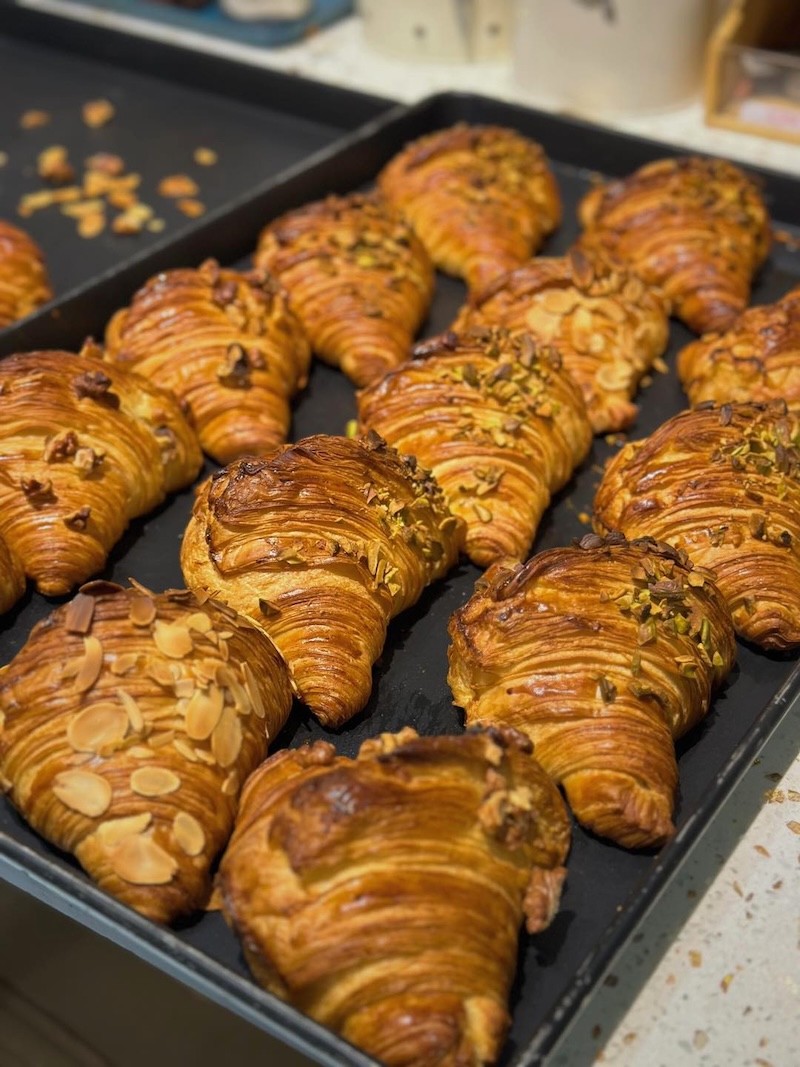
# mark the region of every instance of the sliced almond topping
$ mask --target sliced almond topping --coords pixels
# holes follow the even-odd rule
[[[97,637],[88,634],[84,639],[84,656],[79,668],[75,681],[75,687],[80,692],[85,692],[92,688],[99,676],[103,661],[103,646]]]
[[[96,602],[94,597],[79,592],[65,609],[64,625],[67,632],[84,635],[88,634],[91,628]]]
[[[155,604],[151,597],[143,595],[136,595],[130,599],[129,618],[133,625],[143,627],[148,626],[155,621],[157,613]]]
[[[176,737],[174,741],[174,748],[180,755],[190,762],[197,762],[197,757],[195,751],[187,741],[180,737]]]
[[[53,780],[53,792],[64,805],[90,818],[100,817],[108,808],[112,798],[112,787],[106,779],[95,773],[83,770],[68,770],[59,773]]]
[[[98,826],[95,834],[104,847],[109,848],[117,845],[128,836],[141,833],[148,828],[152,820],[152,816],[148,811],[139,814],[105,821]]]
[[[207,633],[212,627],[212,622],[208,615],[203,612],[197,612],[190,615],[184,620],[184,624],[190,629],[195,630],[201,633]]]
[[[139,834],[126,837],[112,852],[110,856],[111,866],[118,876],[129,883],[141,885],[154,885],[165,884],[171,881],[177,869],[177,862],[163,849],[148,837]]]
[[[199,822],[191,815],[185,812],[178,812],[173,822],[173,836],[180,847],[188,856],[196,856],[201,853],[205,845],[206,836]]]
[[[192,639],[188,628],[179,624],[170,624],[158,620],[155,625],[153,635],[156,646],[162,654],[170,658],[179,659],[183,658],[193,651]]]
[[[176,680],[173,675],[167,664],[160,660],[155,660],[150,663],[147,669],[148,676],[161,686],[167,688],[172,688]]]
[[[243,662],[241,668],[247,691],[250,697],[253,710],[258,718],[264,719],[266,716],[266,710],[259,685],[252,669],[248,662]]]
[[[228,767],[236,761],[242,745],[242,729],[239,718],[234,710],[225,707],[211,738],[211,749],[216,762],[223,768]]]
[[[194,692],[196,687],[194,679],[190,677],[178,679],[174,684],[174,691],[179,700],[188,700]]]
[[[109,668],[114,675],[119,676],[126,674],[136,666],[139,654],[131,652],[119,655],[110,663]]]
[[[169,744],[175,739],[175,731],[171,729],[163,732],[151,735],[148,740],[151,748],[159,748]]]
[[[204,740],[213,734],[222,714],[224,702],[223,691],[212,683],[207,694],[199,688],[195,690],[187,705],[185,726],[187,735],[194,740]]]
[[[97,752],[104,746],[117,744],[125,737],[129,723],[128,716],[122,708],[109,703],[100,703],[84,709],[72,718],[67,727],[66,734],[68,742],[74,750],[82,752]]]
[[[138,704],[131,694],[121,689],[117,689],[116,693],[125,711],[131,727],[135,732],[140,733],[144,728],[144,718]]]
[[[227,796],[235,795],[239,789],[239,777],[237,772],[233,771],[224,779],[221,789],[222,793]]]
[[[194,752],[198,760],[210,766],[216,766],[216,761],[213,755],[208,751],[195,746]]]
[[[155,766],[138,768],[131,773],[130,784],[132,790],[142,796],[153,797],[165,795],[176,791],[180,788],[181,780],[177,774],[166,768]]]
[[[135,745],[127,749],[127,754],[139,759],[153,758],[154,754],[153,750],[145,745]]]

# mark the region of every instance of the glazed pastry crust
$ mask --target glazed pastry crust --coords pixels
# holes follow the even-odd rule
[[[645,286],[635,274],[599,255],[589,256],[574,248],[567,256],[559,258],[537,258],[498,279],[464,306],[452,328],[457,332],[473,326],[497,326],[528,333],[538,341],[557,348],[564,365],[582,391],[594,433],[624,430],[634,421],[638,410],[632,399],[640,381],[667,346],[669,336],[667,306],[657,290]]]
[[[9,610],[22,596],[25,590],[25,575],[18,557],[12,552],[2,537],[0,535],[0,615]]]
[[[738,634],[767,649],[790,649],[800,645],[800,442],[800,414],[788,412],[784,403],[775,400],[770,406],[739,404],[690,410],[669,419],[648,438],[625,445],[610,461],[593,503],[597,530],[620,529],[630,537],[653,536],[684,550],[697,565],[714,569],[718,588],[727,600]]]
[[[52,295],[42,252],[38,246],[26,233],[0,219],[0,329],[26,316],[51,299]]]
[[[38,352],[16,355],[0,361],[0,533],[43,595],[63,595],[101,569],[131,519],[155,508],[170,493],[191,483],[203,462],[197,439],[175,399],[137,375],[102,361],[92,348],[79,356],[64,352]]]
[[[288,213],[273,222],[262,232],[254,262],[274,274],[290,293],[291,308],[298,316],[317,356],[341,370],[358,385],[367,385],[407,358],[413,339],[430,306],[434,289],[433,269],[425,249],[410,228],[390,205],[376,195],[353,194],[347,197],[331,197]]]
[[[672,304],[674,313],[697,333],[728,328],[749,303],[751,279],[768,254],[771,237],[768,212],[756,185],[737,167],[728,162],[691,156],[657,161],[642,167],[629,177],[593,188],[580,204],[579,215],[586,232],[580,243],[587,249],[597,248],[630,265],[646,283],[660,287]]]
[[[537,760],[564,789],[576,818],[589,829],[628,848],[660,845],[674,833],[672,817],[678,777],[673,742],[705,716],[712,696],[735,662],[735,640],[726,604],[710,577],[667,546],[647,540],[628,543],[619,535],[605,540],[590,533],[575,547],[543,551],[524,564],[501,564],[489,571],[470,601],[452,617],[449,683],[456,703],[465,709],[467,721],[508,725],[526,733],[534,743]]]
[[[222,464],[244,455],[266,451],[286,440],[290,424],[290,399],[306,383],[311,351],[297,317],[289,310],[287,296],[266,272],[256,270],[245,274],[222,269],[211,259],[197,269],[173,270],[157,275],[136,293],[129,308],[120,309],[112,318],[106,330],[106,356],[171,391],[191,412],[203,449]]]
[[[205,905],[210,889],[210,867],[232,831],[240,784],[266,756],[268,740],[276,735],[288,716],[292,698],[285,666],[266,636],[229,609],[208,602],[201,604],[185,591],[154,595],[138,587],[127,589],[97,581],[34,627],[25,645],[0,676],[0,784],[31,827],[59,848],[72,853],[100,887],[152,920],[168,922]]]
[[[482,567],[506,556],[524,559],[552,494],[563,486],[589,450],[592,434],[580,392],[561,366],[560,354],[546,346],[536,347],[530,337],[502,330],[476,329],[459,335],[450,333],[416,347],[413,359],[358,395],[361,428],[373,428],[402,453],[414,455],[440,483],[452,511],[467,523],[466,550],[471,560]]]
[[[678,356],[677,370],[687,396],[693,405],[708,402],[748,401],[761,402],[782,399],[792,408],[800,406],[800,287],[796,287],[774,304],[747,309],[726,332],[707,335],[684,348]]]
[[[325,726],[338,727],[363,708],[371,694],[372,668],[383,647],[390,619],[416,602],[426,586],[444,575],[456,563],[463,540],[463,522],[448,511],[439,485],[410,458],[401,457],[374,433],[358,440],[316,435],[274,451],[263,458],[240,460],[217,473],[200,488],[182,546],[181,563],[188,587],[218,598],[264,627],[288,663],[296,692]]]
[[[254,774],[244,789],[236,830],[221,865],[219,880],[225,915],[241,938],[247,961],[260,983],[391,1067],[451,1067],[494,1063],[509,1027],[507,1000],[516,965],[518,931],[524,917],[531,932],[545,928],[557,910],[571,830],[559,793],[529,753],[527,741],[512,731],[472,732],[462,736],[420,738],[409,728],[365,742],[356,760],[339,757],[327,742],[275,755]]]
[[[557,185],[541,146],[511,130],[499,127],[458,125],[425,136],[407,145],[377,176],[380,191],[406,216],[440,270],[464,278],[470,289],[478,291],[498,276],[526,262],[561,221],[561,203]]]

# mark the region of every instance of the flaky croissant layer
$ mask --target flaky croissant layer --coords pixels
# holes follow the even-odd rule
[[[721,684],[736,659],[733,628],[725,601],[708,573],[692,567],[688,559],[667,546],[647,539],[628,543],[620,534],[606,539],[590,534],[577,547],[553,549],[534,556],[525,564],[499,564],[487,573],[469,602],[452,617],[449,680],[456,703],[465,709],[468,723],[508,724],[530,736],[542,767],[562,785],[576,817],[590,829],[627,847],[661,845],[674,831],[672,816],[678,777],[673,742],[706,715],[713,691]]]
[[[181,563],[188,587],[213,595],[256,621],[272,638],[289,665],[296,691],[326,726],[338,726],[364,707],[371,691],[372,667],[383,647],[389,620],[416,602],[426,586],[444,575],[456,562],[463,540],[463,522],[448,511],[440,486],[410,458],[402,457],[374,433],[356,440],[316,434],[261,457],[241,460],[218,472],[200,488],[182,546]]]
[[[115,313],[106,330],[106,357],[131,369],[173,393],[190,409],[203,449],[223,464],[243,454],[260,453],[285,441],[289,429],[291,396],[306,383],[311,351],[297,317],[289,310],[287,296],[265,271],[238,272],[222,269],[211,259],[196,270],[174,270],[157,275],[136,293],[130,306]]]
[[[571,830],[559,793],[530,754],[530,744],[512,731],[471,732],[457,737],[420,737],[410,728],[364,742],[356,760],[339,757],[327,742],[275,755],[252,776],[244,790],[236,830],[221,865],[219,879],[224,912],[241,939],[248,964],[264,986],[392,1067],[431,1067],[491,1064],[497,1059],[509,1025],[507,1000],[516,965],[518,931],[524,917],[531,932],[546,927],[557,910]]]
[[[241,783],[266,756],[268,741],[282,728],[292,702],[286,668],[266,636],[226,607],[178,591],[155,595],[137,586],[127,589],[96,581],[35,627],[20,652],[0,675],[0,785],[31,826],[57,847],[72,852],[99,886],[151,919],[167,922],[206,904],[211,864],[231,833]]]
[[[53,297],[49,282],[42,252],[36,243],[23,231],[0,219],[0,330],[28,314]]]

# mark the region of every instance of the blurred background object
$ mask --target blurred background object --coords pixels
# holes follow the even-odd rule
[[[263,19],[290,20],[304,18],[311,13],[313,5],[312,0],[219,0],[222,10],[232,17],[247,21],[255,21]]]
[[[386,54],[410,61],[427,61],[458,62],[501,59],[509,55],[513,6],[511,0],[406,0],[402,4],[388,0],[359,0],[358,10],[363,19],[365,43]]]
[[[593,117],[656,110],[680,105],[698,94],[702,81],[705,51],[714,11],[709,0],[559,0],[516,0],[514,38],[514,79],[540,106],[569,110]]]

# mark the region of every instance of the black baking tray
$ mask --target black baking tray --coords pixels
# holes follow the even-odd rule
[[[0,216],[28,230],[43,249],[57,298],[137,255],[145,254],[193,225],[173,201],[157,194],[158,180],[167,175],[186,173],[199,183],[198,199],[211,211],[261,184],[390,108],[391,101],[224,59],[205,56],[169,43],[145,42],[133,35],[81,23],[66,17],[18,8],[0,1],[0,150],[10,157],[0,171]],[[21,195],[46,186],[36,175],[36,157],[43,148],[56,144],[65,145],[80,178],[85,157],[100,151],[121,155],[129,170],[141,174],[140,196],[166,224],[160,235],[145,230],[136,236],[115,235],[109,227],[97,238],[85,239],[77,235],[76,220],[62,215],[56,205],[22,218],[16,213]],[[100,129],[90,129],[82,122],[81,104],[99,98],[109,99],[117,109],[113,121]],[[42,109],[52,116],[48,126],[27,130],[19,128],[20,115],[30,109]],[[219,154],[216,166],[200,166],[192,160],[195,148],[208,146]]]
[[[518,1066],[540,1063],[564,1032],[583,1001],[647,913],[715,811],[800,692],[797,657],[764,654],[740,642],[738,666],[705,721],[679,744],[681,786],[676,815],[678,835],[657,854],[626,852],[576,827],[562,907],[551,928],[540,936],[521,938],[518,974],[511,997],[513,1024],[501,1063]],[[551,158],[565,201],[565,222],[543,251],[558,254],[578,235],[575,206],[597,172],[617,176],[675,150],[659,144],[472,95],[441,94],[409,109],[399,109],[309,164],[224,209],[192,231],[76,294],[52,312],[43,313],[0,336],[0,355],[31,347],[78,347],[85,334],[101,335],[105,321],[149,275],[162,268],[196,263],[212,253],[227,263],[239,263],[253,248],[260,227],[276,214],[326,194],[367,186],[380,167],[408,140],[460,120],[506,124],[542,142]],[[327,1065],[366,1064],[370,1059],[255,986],[248,977],[236,942],[218,914],[203,915],[173,931],[158,928],[95,889],[70,858],[60,855],[29,831],[8,805],[0,805],[0,873]],[[467,600],[480,571],[463,563],[448,579],[425,593],[418,605],[393,622],[367,710],[332,738],[340,751],[351,756],[365,737],[409,724],[425,734],[459,731],[463,725],[446,686],[447,622],[453,610]],[[113,554],[105,576],[119,580],[132,576],[157,589],[181,583],[177,549],[191,506],[192,492],[183,492],[154,514],[134,524]],[[588,530],[585,523],[602,465],[616,446],[600,438],[591,455],[545,517],[535,544],[536,550],[568,543]],[[308,389],[296,406],[293,437],[315,432],[341,433],[355,411],[353,388],[340,373],[316,363]],[[673,370],[675,352],[691,338],[685,327],[673,322],[668,360],[670,369],[643,392],[635,435],[644,435],[685,404]],[[773,301],[800,279],[800,256],[778,244],[755,284],[754,302]],[[796,235],[800,221],[800,185],[784,175],[759,173],[776,226]],[[0,621],[0,663],[8,660],[24,641],[31,625],[51,608],[49,603],[31,593],[17,610]],[[439,276],[435,302],[423,335],[448,326],[465,294],[462,283]],[[276,744],[292,746],[328,736],[298,705]]]

